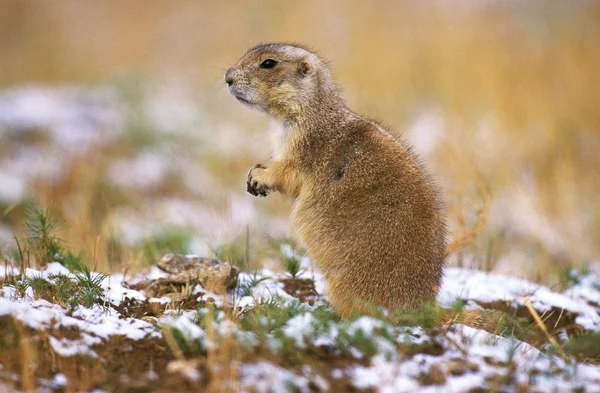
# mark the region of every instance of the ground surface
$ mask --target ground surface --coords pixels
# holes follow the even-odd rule
[[[341,322],[327,305],[325,281],[303,258],[302,271],[293,278],[289,273],[277,274],[267,270],[240,274],[238,286],[226,296],[207,292],[199,285],[175,286],[156,268],[134,277],[71,271],[55,261],[43,269],[27,269],[22,275],[16,267],[7,265],[0,269],[3,284],[0,293],[0,391],[80,392],[85,391],[161,392],[194,391],[299,392],[341,391],[505,392],[518,391],[561,392],[600,392],[598,336],[600,329],[600,277],[592,273],[572,274],[572,286],[562,293],[523,280],[466,269],[448,268],[438,301],[448,307],[461,298],[466,308],[486,307],[505,310],[509,315],[522,317],[516,329],[499,331],[497,335],[460,325],[433,328],[421,320],[419,325],[399,326],[389,323],[383,313],[380,318],[361,317]],[[99,291],[89,304],[80,293],[63,296],[65,280],[70,279],[85,293],[95,278]],[[557,345],[548,344],[548,337],[539,331],[527,303],[533,306]],[[149,279],[157,298],[145,297]],[[160,290],[161,281],[168,286]]]

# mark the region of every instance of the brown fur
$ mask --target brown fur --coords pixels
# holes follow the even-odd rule
[[[232,94],[241,101],[282,121],[283,131],[276,141],[275,157],[272,162],[252,168],[248,175],[248,189],[251,194],[265,196],[273,190],[290,196],[295,200],[291,218],[292,224],[306,245],[309,253],[328,279],[331,305],[344,317],[356,312],[371,313],[375,306],[383,306],[393,311],[419,307],[434,300],[441,280],[446,246],[446,229],[440,194],[416,156],[404,142],[398,142],[378,124],[353,112],[344,105],[325,62],[312,52],[297,45],[268,44],[254,47],[226,73],[226,81]],[[274,68],[261,68],[260,64],[267,59],[279,61]]]

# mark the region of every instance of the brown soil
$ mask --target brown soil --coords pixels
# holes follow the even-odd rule
[[[309,279],[304,279],[294,278],[286,278],[280,279],[284,286],[284,291],[290,295],[296,297],[302,302],[306,302],[311,305],[319,298],[319,294],[317,292],[313,281]]]

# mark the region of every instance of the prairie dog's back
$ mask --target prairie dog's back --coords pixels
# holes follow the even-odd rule
[[[355,128],[347,139],[340,139],[340,146],[328,145],[335,152],[322,165],[320,176],[310,180],[296,202],[292,218],[308,248],[309,253],[323,270],[328,279],[331,302],[343,315],[356,311],[369,311],[373,305],[382,305],[391,309],[403,309],[421,306],[424,302],[433,301],[441,279],[445,252],[445,229],[440,201],[434,186],[423,171],[414,154],[374,124],[363,120],[350,125]]]

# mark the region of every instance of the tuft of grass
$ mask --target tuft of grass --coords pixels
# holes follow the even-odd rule
[[[578,285],[583,277],[590,273],[589,266],[588,264],[582,264],[580,268],[574,268],[572,265],[566,266],[559,272],[559,282],[561,287],[567,289],[573,286]]]
[[[59,255],[61,251],[60,240],[56,237],[55,232],[58,227],[58,222],[52,215],[50,208],[45,209],[36,207],[31,207],[27,212],[26,226],[27,228],[27,242],[34,255],[36,263],[40,266],[45,266]]]
[[[16,250],[14,258],[20,265],[22,270],[29,263],[25,259],[32,255],[36,263],[41,267],[45,267],[51,262],[56,262],[60,263],[71,271],[83,272],[87,267],[84,258],[83,253],[76,253],[72,250],[65,247],[64,243],[56,234],[59,228],[59,222],[53,216],[50,208],[43,208],[32,206],[27,211],[27,217],[25,222],[27,229],[27,235],[26,242],[24,247],[15,235],[14,238],[16,245]]]
[[[293,301],[287,302],[280,298],[276,297],[272,297],[260,301],[256,303],[255,307],[241,317],[240,322],[240,327],[244,330],[254,332],[260,338],[265,338],[268,333],[273,333],[283,327],[289,320],[298,315],[308,311],[307,306],[297,301]]]
[[[273,251],[275,256],[282,261],[284,270],[293,278],[296,278],[301,272],[301,256],[306,254],[306,251],[301,248],[293,239],[287,238],[270,238],[269,241],[270,246]]]
[[[590,333],[581,336],[572,338],[562,344],[563,351],[568,354],[575,357],[578,361],[600,364],[600,333]]]
[[[27,278],[27,280],[29,285],[32,289],[34,293],[35,298],[47,298],[52,291],[54,287],[54,285],[41,276],[35,276]]]
[[[369,358],[376,354],[378,350],[372,335],[365,333],[362,328],[350,329],[346,328],[344,329],[340,329],[338,336],[336,338],[336,343],[337,347],[342,349],[342,353],[351,356],[350,348],[354,348],[360,351],[363,356]]]
[[[94,273],[88,268],[86,267],[82,272],[75,274],[75,282],[79,287],[78,289],[80,292],[79,298],[84,306],[89,307],[99,301],[104,292],[104,291],[101,285],[103,281],[107,278],[107,275],[102,273]]]
[[[26,296],[27,289],[30,287],[29,281],[25,278],[19,277],[18,278],[14,278],[11,280],[7,282],[6,286],[10,288],[14,289],[14,296],[18,298],[22,298]]]
[[[192,240],[192,236],[187,229],[179,227],[173,227],[171,228],[166,228],[153,235],[148,236],[139,247],[142,253],[144,261],[149,264],[153,264],[162,257],[165,253],[175,253],[184,254],[189,252],[190,247]]]
[[[57,274],[55,275],[51,275],[49,278],[54,281],[55,285],[55,298],[56,302],[62,305],[73,305],[80,303],[76,300],[76,296],[79,292],[76,284],[70,276],[63,274]]]
[[[254,256],[250,247],[249,231],[247,230],[245,235],[239,236],[229,242],[222,243],[213,248],[212,251],[216,258],[228,262],[244,271],[249,269],[250,261],[254,259]]]
[[[426,329],[436,329],[439,325],[439,321],[442,320],[442,309],[436,304],[427,304],[423,308],[403,311],[390,315],[389,320],[399,325],[408,326],[421,326]]]
[[[296,278],[301,271],[300,269],[301,265],[301,261],[300,260],[296,255],[291,255],[293,256],[284,256],[283,260],[284,268],[285,269],[287,273],[289,273],[292,278]]]

